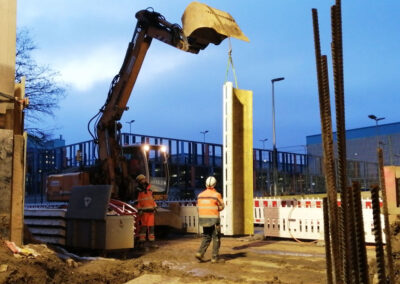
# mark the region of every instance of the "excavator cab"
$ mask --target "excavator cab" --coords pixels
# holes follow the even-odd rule
[[[169,188],[169,180],[168,157],[167,148],[163,145],[158,145],[141,144],[137,145],[124,146],[122,149],[124,158],[126,159],[129,174],[133,179],[140,174],[144,174],[147,178],[149,183],[151,184],[151,188],[156,199],[163,199],[167,196]]]

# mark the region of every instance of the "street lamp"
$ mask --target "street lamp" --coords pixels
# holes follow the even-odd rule
[[[277,169],[277,156],[276,139],[275,120],[275,108],[274,89],[274,83],[280,81],[284,80],[284,77],[279,77],[271,80],[272,86],[272,110],[273,130],[273,178],[274,196],[278,195],[277,194],[277,180],[278,176]]]
[[[131,134],[131,126],[133,122],[134,124],[135,120],[130,120],[132,121],[128,121],[125,123],[129,124],[129,134]]]
[[[202,131],[199,133],[203,134],[203,141],[205,144],[205,138],[206,134],[210,131],[208,130],[204,130],[206,131]]]
[[[262,142],[263,148],[264,151],[265,149],[265,142],[269,139],[267,138],[263,139],[258,140],[261,142]]]
[[[385,119],[385,117],[381,117],[379,118],[372,114],[368,115],[368,119],[369,118],[373,120],[375,120],[376,126],[376,131],[377,143],[377,147],[379,147],[379,140],[378,135],[379,137],[378,130],[378,122],[381,120]]]

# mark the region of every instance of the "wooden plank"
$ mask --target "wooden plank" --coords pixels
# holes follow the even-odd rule
[[[14,135],[13,167],[12,191],[11,208],[11,224],[10,229],[11,241],[15,242],[18,246],[23,244],[23,229],[24,199],[25,191],[24,193],[25,177],[24,172],[25,164],[24,160],[25,156],[25,141],[24,136],[20,135]]]
[[[22,77],[21,82],[15,84],[15,88],[14,97],[18,100],[15,100],[14,105],[14,114],[13,123],[14,135],[23,135],[24,129],[24,115],[23,111],[24,107],[25,87],[25,77]]]
[[[13,132],[10,130],[0,129],[0,197],[0,236],[6,239],[10,239],[10,225],[11,203],[12,177],[12,169],[13,147]]]

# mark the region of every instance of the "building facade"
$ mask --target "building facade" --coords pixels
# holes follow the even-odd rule
[[[346,130],[346,147],[347,159],[351,161],[364,161],[373,163],[377,163],[377,148],[378,142],[383,151],[384,165],[400,165],[400,122],[395,123],[385,124],[380,125]],[[306,137],[307,149],[307,154],[315,156],[323,156],[322,139],[321,134],[311,135]],[[333,134],[335,156],[337,157],[336,131]]]

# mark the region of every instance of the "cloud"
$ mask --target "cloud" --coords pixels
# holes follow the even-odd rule
[[[106,81],[111,82],[112,78],[118,73],[123,61],[125,49],[118,46],[105,45],[96,48],[91,51],[86,51],[85,54],[79,53],[79,56],[74,56],[74,54],[65,55],[54,63],[55,69],[59,70],[61,75],[60,79],[73,87],[79,91],[88,91],[97,83]],[[171,72],[178,72],[185,65],[191,64],[192,58],[178,50],[169,50],[165,51],[165,47],[149,51],[144,61],[138,80],[145,84],[149,82],[154,82],[154,78],[165,75],[166,76]]]
[[[93,87],[98,82],[107,79],[111,81],[112,78],[118,70],[118,62],[121,61],[119,53],[109,46],[105,46],[97,48],[90,53],[79,57],[64,57],[64,59],[60,58],[56,64],[55,62],[55,68],[60,71],[61,77],[60,79],[80,91],[85,91]]]

